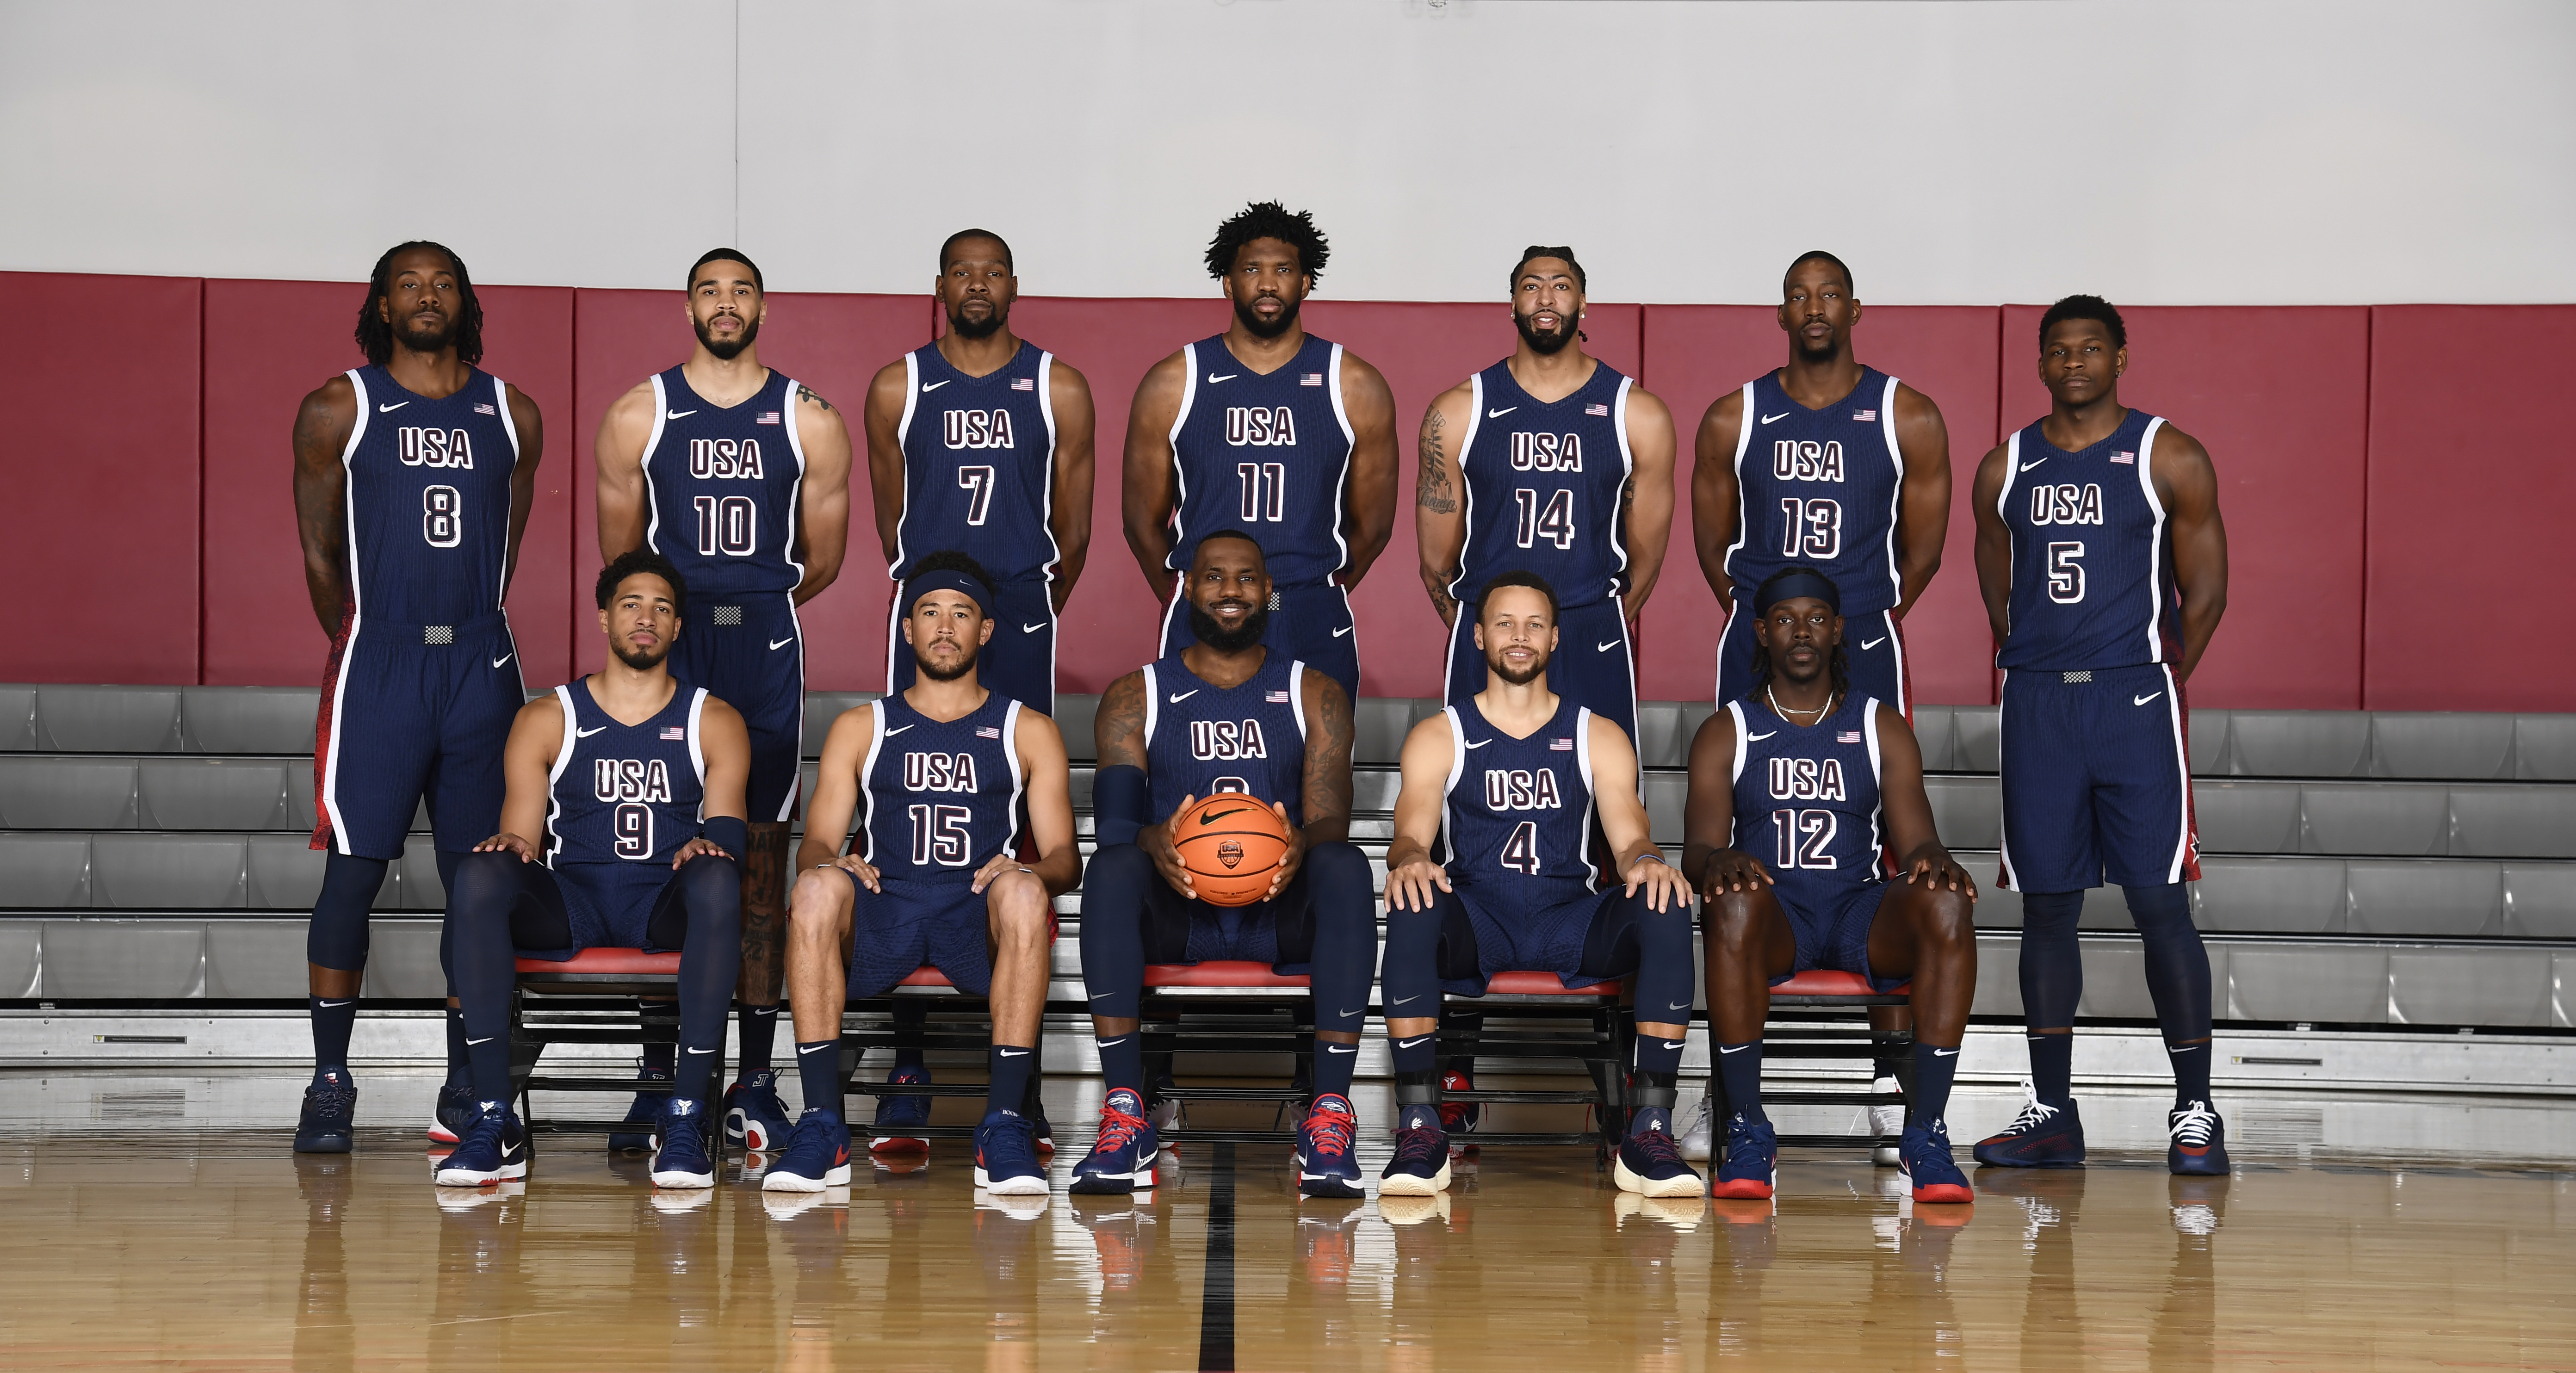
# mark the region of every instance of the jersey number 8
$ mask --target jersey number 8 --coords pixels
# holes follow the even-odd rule
[[[462,533],[461,494],[455,487],[441,484],[426,486],[423,491],[424,522],[423,527],[425,543],[434,548],[456,548],[461,542]]]

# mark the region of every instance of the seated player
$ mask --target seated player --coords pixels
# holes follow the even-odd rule
[[[962,993],[989,997],[993,1021],[987,1108],[977,1133],[974,1186],[997,1195],[1042,1195],[1049,1189],[1023,1103],[1033,1075],[1047,984],[1053,898],[1080,880],[1065,749],[1052,719],[979,683],[976,656],[994,632],[995,588],[978,564],[962,553],[940,552],[921,559],[899,593],[903,630],[918,666],[914,682],[902,692],[842,713],[826,740],[791,897],[787,975],[804,1106],[784,1149],[762,1178],[764,1191],[817,1191],[849,1180],[850,1133],[844,1118],[839,1049],[845,999],[882,997],[923,965],[935,967]],[[1025,865],[1017,856],[1022,802],[1038,858]],[[859,807],[856,853],[840,853]]]
[[[1717,1069],[1728,1112],[1723,1158],[1711,1187],[1716,1197],[1762,1199],[1774,1193],[1777,1143],[1760,1103],[1761,1038],[1773,985],[1812,968],[1860,973],[1881,993],[1910,981],[1915,1030],[1914,1083],[1898,1157],[1917,1202],[1970,1202],[1972,1192],[1953,1160],[1943,1119],[1976,981],[1975,883],[1939,842],[1923,782],[1920,747],[1895,706],[1850,690],[1836,584],[1812,567],[1794,566],[1775,572],[1755,591],[1751,691],[1702,723],[1690,751],[1684,864],[1705,899],[1706,980]],[[1882,844],[1895,855],[1898,880],[1889,881],[1881,865]]]
[[[595,590],[612,657],[602,670],[521,708],[505,745],[502,828],[461,862],[451,903],[454,969],[473,1075],[476,1116],[435,1172],[441,1186],[472,1186],[526,1175],[527,1157],[522,1122],[510,1111],[509,1026],[516,957],[562,960],[590,947],[680,949],[678,1067],[653,1131],[652,1179],[657,1187],[711,1188],[715,1171],[706,1148],[707,1096],[718,1066],[741,951],[740,860],[748,837],[744,815],[750,749],[748,731],[735,709],[671,677],[666,660],[685,615],[687,589],[679,573],[657,553],[637,549],[608,564]]]
[[[1432,1195],[1447,1188],[1450,1169],[1435,1074],[1437,1017],[1443,991],[1480,997],[1497,971],[1552,971],[1569,989],[1636,977],[1638,1101],[1615,1165],[1620,1188],[1650,1196],[1699,1195],[1703,1179],[1680,1158],[1670,1122],[1692,1001],[1690,888],[1655,848],[1640,799],[1635,749],[1616,724],[1551,692],[1545,672],[1558,640],[1556,599],[1544,577],[1506,570],[1484,584],[1473,607],[1476,647],[1488,664],[1485,689],[1415,726],[1404,744],[1387,883],[1389,926],[1381,975],[1401,1115],[1394,1157],[1381,1176],[1381,1195]],[[1595,813],[1625,885],[1600,890],[1589,840]],[[1446,830],[1443,857],[1435,862],[1431,845]]]
[[[1103,697],[1095,721],[1099,768],[1094,790],[1098,841],[1085,889],[1080,951],[1107,1090],[1096,1146],[1075,1168],[1071,1191],[1122,1194],[1151,1184],[1159,1139],[1146,1113],[1138,1021],[1145,966],[1240,959],[1310,974],[1318,1027],[1313,1092],[1295,1151],[1302,1196],[1364,1196],[1352,1145],[1357,1120],[1348,1095],[1377,951],[1370,866],[1349,840],[1351,721],[1350,700],[1335,680],[1264,646],[1272,587],[1263,550],[1248,534],[1224,529],[1199,540],[1181,592],[1194,642],[1118,680]],[[1244,793],[1283,816],[1291,837],[1265,897],[1248,905],[1222,908],[1198,898],[1172,831],[1195,800],[1217,793]]]

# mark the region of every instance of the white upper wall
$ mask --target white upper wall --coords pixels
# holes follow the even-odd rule
[[[1524,243],[1575,245],[1602,300],[1768,301],[1796,251],[1826,246],[1852,262],[1863,298],[1884,303],[2042,302],[2079,289],[2138,304],[2576,300],[2576,7],[2551,0],[2136,5],[1483,3],[1473,0],[1210,0],[952,4],[664,0],[580,6],[453,0],[434,6],[174,0],[0,5],[0,269],[353,279],[402,237],[446,240],[489,282],[668,288],[703,247],[734,242],[783,290],[922,291],[945,233],[973,223],[1012,239],[1025,292],[1064,295],[1198,295],[1212,290],[1198,259],[1216,221],[1251,197],[1312,208],[1334,244],[1323,290],[1352,299],[1494,299]]]

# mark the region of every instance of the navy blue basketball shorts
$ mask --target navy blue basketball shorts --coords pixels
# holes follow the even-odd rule
[[[1632,643],[1619,601],[1612,599],[1581,607],[1569,607],[1561,610],[1558,646],[1548,665],[1547,676],[1551,691],[1618,724],[1633,743],[1636,737],[1636,692]],[[1456,706],[1486,688],[1488,668],[1483,653],[1475,647],[1473,607],[1463,603],[1450,636],[1445,704]]]
[[[525,700],[516,648],[504,614],[495,612],[456,626],[406,624],[351,614],[333,644],[320,701],[315,764],[317,821],[311,847],[371,859],[398,859],[418,808],[426,799],[438,851],[465,852],[497,832],[505,787],[501,760],[512,722]]]
[[[520,892],[509,914],[512,943],[521,957],[563,961],[588,948],[633,948],[655,953],[683,949],[688,921],[678,872],[665,862],[567,862],[551,867],[541,862],[519,864]]]
[[[1607,926],[1624,902],[1643,906],[1642,894],[1633,898],[1616,886],[1529,909],[1498,898],[1504,894],[1464,886],[1436,896],[1433,914],[1439,917],[1441,932],[1438,968],[1441,990],[1457,995],[1482,996],[1493,975],[1505,971],[1552,972],[1570,990],[1620,978],[1636,971],[1635,967],[1587,966],[1586,950],[1599,943],[1594,932]]]
[[[2200,878],[2186,738],[2186,704],[2168,666],[2153,664],[2082,672],[2013,669],[2005,674],[2000,715],[2002,822],[2000,886],[2014,891],[2051,893],[2090,889],[2107,881],[2124,886],[2166,885]]]
[[[973,891],[970,873],[951,879],[923,880],[880,877],[881,892],[871,892],[844,868],[855,890],[846,993],[853,998],[873,998],[887,994],[924,965],[938,969],[961,994],[988,995],[991,983],[990,924],[986,894]]]
[[[1911,724],[1914,700],[1910,688],[1910,671],[1901,624],[1890,610],[1845,618],[1844,637],[1851,692],[1857,697],[1873,697],[1898,709]],[[1746,696],[1752,689],[1751,668],[1755,619],[1746,600],[1738,599],[1719,640],[1715,704],[1721,709],[1729,702]]]
[[[1339,683],[1353,703],[1357,701],[1360,670],[1353,612],[1345,589],[1331,583],[1302,587],[1276,586],[1263,643],[1274,653],[1284,653]],[[1186,603],[1177,592],[1165,612],[1161,656],[1175,654],[1196,641],[1190,626]]]
[[[751,749],[746,802],[752,824],[792,821],[801,785],[804,673],[802,631],[791,595],[783,593],[711,594],[692,600],[667,662],[674,677],[733,707],[745,720]]]
[[[977,675],[980,685],[1051,717],[1054,713],[1057,620],[1047,583],[1043,581],[1006,582],[997,589],[993,636],[978,650]],[[916,679],[916,662],[910,645],[901,630],[904,609],[899,600],[889,613],[888,694],[907,689]]]
[[[1776,885],[1771,888],[1794,935],[1796,950],[1792,972],[1770,978],[1771,985],[1783,984],[1798,973],[1819,969],[1845,971],[1865,977],[1874,991],[1885,993],[1910,981],[1908,977],[1880,977],[1870,968],[1868,952],[1869,937],[1879,910],[1891,888],[1883,881],[1827,885],[1821,883],[1796,893]]]

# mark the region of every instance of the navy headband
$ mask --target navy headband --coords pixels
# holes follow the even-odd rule
[[[993,619],[994,607],[991,593],[975,578],[957,570],[939,569],[917,574],[906,583],[904,595],[907,617],[914,609],[923,595],[936,590],[952,590],[963,594],[976,604],[985,618]]]
[[[1835,614],[1840,615],[1840,595],[1835,583],[1820,573],[1807,568],[1789,568],[1776,573],[1762,583],[1755,594],[1755,610],[1765,616],[1773,606],[1784,600],[1804,597],[1823,601]]]

